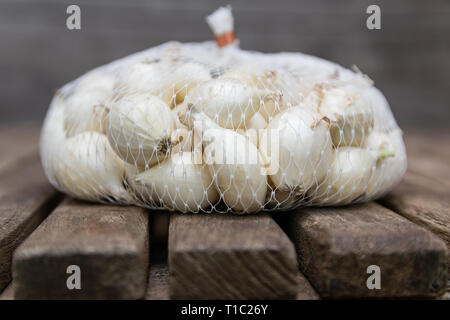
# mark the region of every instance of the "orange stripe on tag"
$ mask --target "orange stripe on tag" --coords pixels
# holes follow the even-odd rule
[[[235,32],[233,31],[229,31],[222,34],[216,36],[215,39],[219,47],[223,47],[231,44],[235,42],[236,38],[235,37]]]

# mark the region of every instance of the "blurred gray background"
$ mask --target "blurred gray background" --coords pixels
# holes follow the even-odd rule
[[[212,33],[203,18],[220,5],[231,4],[234,12],[236,32],[243,48],[267,52],[288,51],[299,51],[329,59],[347,67],[355,64],[372,78],[388,99],[399,124],[404,127],[447,127],[450,119],[450,0],[405,0],[387,1],[367,0],[351,1],[315,0],[301,1],[287,0],[227,1],[205,0],[181,1],[169,0],[71,0],[0,0],[0,125],[29,121],[41,123],[55,89],[91,68],[140,50],[171,40],[188,41],[201,41],[213,39]],[[66,27],[66,8],[70,3],[81,6],[81,30],[70,31]],[[367,30],[366,25],[366,9],[371,3],[381,6],[381,30]]]

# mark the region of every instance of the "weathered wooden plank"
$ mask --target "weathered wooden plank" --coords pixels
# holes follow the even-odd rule
[[[141,298],[145,295],[149,252],[148,247],[149,235],[148,216],[144,209],[133,207],[123,207],[108,205],[96,205],[67,199],[45,220],[15,252],[13,260],[13,272],[15,287],[15,298],[22,299],[133,299]],[[72,265],[79,266],[81,273],[81,289],[69,290],[66,284],[69,276],[66,269]]]
[[[14,292],[13,283],[11,282],[0,294],[0,300],[14,300]]]
[[[429,130],[428,132],[411,131],[404,135],[408,156],[408,171],[429,177],[434,179],[439,187],[446,190],[450,189],[450,171],[448,165],[450,158],[450,131]]]
[[[7,126],[0,129],[0,150],[3,150],[0,154],[0,172],[8,170],[12,166],[17,166],[17,162],[25,160],[38,152],[39,144],[39,138],[40,130],[36,125],[30,124],[22,124],[14,126]]]
[[[450,192],[448,188],[438,183],[434,180],[412,172],[407,172],[402,182],[393,190],[387,195],[379,200],[380,203],[398,213],[417,224],[425,227],[437,235],[445,241],[450,249]]]
[[[404,135],[408,154],[408,170],[402,182],[392,191],[386,196],[379,200],[378,202],[387,207],[400,214],[406,218],[428,229],[443,239],[446,243],[448,248],[450,248],[450,188],[448,164],[448,160],[450,160],[450,141],[448,131],[430,130],[425,133],[417,130],[410,130]],[[449,272],[450,270],[450,256],[449,258]]]
[[[369,297],[435,297],[444,293],[447,285],[447,249],[443,241],[425,229],[416,225],[393,212],[375,203],[336,208],[309,208],[301,209],[287,216],[286,229],[296,246],[301,271],[305,274],[320,296],[324,298]],[[381,273],[381,289],[369,290],[366,282],[369,276],[366,269],[372,265],[379,266]]]
[[[151,248],[152,253],[151,258],[148,283],[145,299],[148,300],[169,300],[169,271],[167,263],[167,247],[161,244],[156,247]],[[316,300],[320,298],[307,279],[303,275],[299,274],[297,279],[298,285],[296,300]],[[154,238],[152,235],[152,243],[154,243]]]
[[[270,216],[266,214],[243,216],[220,214],[197,214],[191,215],[174,213],[170,215],[169,236],[169,264],[170,268],[169,279],[170,297],[176,299],[295,299],[297,294],[298,273],[294,247],[288,238]]]
[[[298,288],[297,293],[296,300],[316,300],[320,299],[319,295],[317,293],[306,278],[306,277],[299,273],[298,278]]]
[[[48,182],[44,174],[37,154],[25,159],[18,159],[15,163],[14,167],[0,173],[0,290],[4,288],[11,280],[11,270],[12,254],[15,249],[47,216],[60,200],[60,195]]]
[[[404,133],[404,138],[407,150],[410,155],[414,157],[421,156],[426,156],[430,154],[434,156],[434,160],[443,161],[446,157],[450,157],[450,132],[447,127],[446,129],[432,128],[423,129],[415,128],[407,128]]]

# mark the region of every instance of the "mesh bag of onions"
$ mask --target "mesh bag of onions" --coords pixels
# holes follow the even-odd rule
[[[358,70],[349,70],[331,62],[301,53],[285,53],[267,54],[241,50],[234,36],[231,9],[223,6],[206,19],[216,35],[216,42],[188,43],[169,42],[113,62],[93,70],[57,90],[46,117],[41,136],[41,157],[48,180],[58,189],[76,198],[100,202],[110,202],[186,212],[217,212],[254,213],[266,210],[287,210],[302,206],[330,206],[369,201],[385,194],[401,180],[406,168],[406,154],[401,132],[382,93],[373,86],[373,82]]]

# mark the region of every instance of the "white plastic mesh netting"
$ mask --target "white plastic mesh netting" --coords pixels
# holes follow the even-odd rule
[[[401,180],[406,168],[406,156],[401,132],[394,119],[386,100],[367,76],[315,57],[297,53],[266,54],[242,50],[235,44],[221,49],[213,42],[183,44],[170,42],[119,60],[91,71],[58,90],[50,106],[41,135],[41,156],[45,171],[52,184],[60,190],[79,199],[135,205],[188,212],[221,212],[252,213],[264,210],[284,210],[313,205],[319,206],[338,205],[372,200],[389,191]]]

